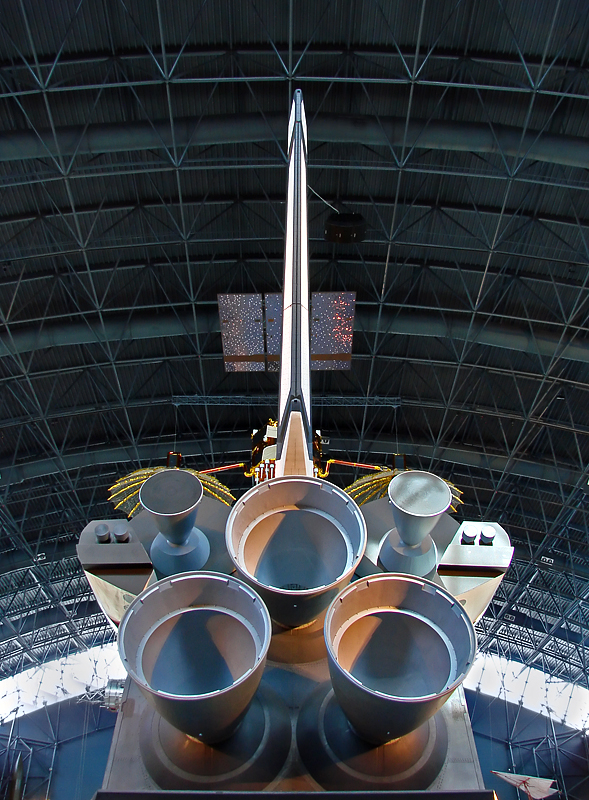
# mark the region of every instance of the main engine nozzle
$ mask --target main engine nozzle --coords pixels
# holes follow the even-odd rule
[[[476,636],[472,623],[462,607],[447,591],[425,579],[407,575],[381,574],[355,582],[342,591],[329,608],[325,620],[325,635],[330,673],[336,698],[358,735],[369,742],[379,745],[400,737],[414,730],[436,713],[466,676],[473,662],[476,650]]]
[[[273,620],[286,627],[296,627],[315,620],[349,581],[363,555],[366,544],[366,524],[358,506],[344,491],[325,480],[301,476],[286,476],[267,481],[252,488],[234,505],[227,521],[226,532],[227,549],[241,576],[257,590],[267,605]]]
[[[129,607],[119,627],[119,651],[125,667],[148,701],[164,719],[179,730],[208,744],[222,741],[235,732],[247,710],[261,679],[271,636],[271,621],[266,607],[255,591],[238,579],[213,572],[192,572],[164,579],[154,584],[138,596]]]

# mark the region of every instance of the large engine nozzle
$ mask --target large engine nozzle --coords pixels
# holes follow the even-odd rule
[[[324,627],[330,673],[336,698],[358,735],[369,742],[379,745],[400,737],[414,730],[436,713],[468,673],[476,653],[476,636],[472,623],[462,607],[449,593],[430,581],[409,575],[381,574],[355,582],[342,591],[328,609]]]
[[[397,532],[404,543],[410,546],[418,545],[432,531],[440,517],[451,505],[452,496],[450,488],[445,481],[432,473],[422,471],[412,470],[397,474],[389,484],[388,493]]]
[[[255,591],[238,579],[213,572],[186,573],[159,581],[140,594],[129,607],[119,627],[119,653],[129,674],[158,713],[177,729],[208,744],[222,741],[234,733],[246,712],[260,682],[271,637],[271,621],[266,607]]]
[[[366,524],[358,506],[344,491],[325,480],[299,476],[286,476],[259,484],[247,492],[234,506],[227,521],[226,532],[227,549],[241,576],[257,590],[267,605],[273,620],[286,627],[297,627],[316,619],[325,609],[341,588],[348,583],[363,555],[366,544]]]

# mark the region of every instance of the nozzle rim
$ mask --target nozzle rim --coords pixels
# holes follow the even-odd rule
[[[431,518],[442,515],[450,507],[452,500],[452,493],[448,484],[441,478],[433,473],[423,470],[409,470],[411,471],[401,472],[390,481],[388,489],[388,494],[389,502],[393,505],[400,511],[411,516],[421,519]],[[445,488],[447,496],[447,504],[442,508],[429,513],[421,513],[405,508],[401,505],[393,498],[391,493],[395,480],[406,475],[426,475],[435,478]]]
[[[245,582],[236,577],[210,571],[193,571],[167,577],[154,583],[135,598],[126,611],[118,630],[118,649],[121,660],[129,676],[143,689],[155,697],[175,700],[192,701],[220,696],[233,690],[249,679],[254,672],[264,665],[271,642],[272,624],[269,612],[265,603],[255,590]],[[196,578],[217,580],[227,584],[235,584],[236,588],[246,593],[258,607],[261,612],[264,628],[264,635],[261,641],[261,647],[254,664],[236,680],[226,687],[209,692],[194,694],[175,694],[161,690],[154,689],[137,670],[132,667],[124,651],[123,643],[125,630],[137,609],[142,606],[148,597],[160,591],[166,586],[185,580],[190,580]],[[189,608],[198,610],[198,605]],[[211,606],[202,606],[207,608]]]
[[[265,592],[269,592],[286,597],[293,597],[308,598],[328,592],[352,576],[364,555],[367,543],[367,529],[364,517],[356,502],[341,489],[328,481],[315,477],[289,475],[271,479],[248,490],[232,508],[227,520],[225,538],[227,551],[232,562],[240,574],[246,576],[247,582]],[[238,558],[234,545],[232,533],[235,518],[240,513],[242,505],[248,498],[277,484],[288,482],[294,480],[328,489],[344,500],[355,516],[359,532],[359,544],[348,568],[341,572],[339,576],[329,583],[305,589],[286,589],[261,582],[252,574]],[[273,509],[271,513],[276,513],[289,507],[280,506]],[[313,508],[301,507],[306,511]]]
[[[403,573],[384,573],[370,576],[348,585],[340,592],[327,609],[324,625],[324,637],[329,659],[338,672],[358,688],[377,698],[387,699],[395,702],[410,705],[430,702],[436,698],[451,694],[464,681],[474,662],[477,650],[477,638],[473,623],[463,607],[448,591],[437,584],[427,579]],[[452,607],[456,606],[468,632],[470,647],[471,658],[466,666],[455,679],[441,690],[427,695],[406,697],[383,692],[371,688],[359,680],[349,671],[340,664],[336,653],[332,645],[332,638],[328,633],[330,623],[338,604],[343,601],[346,595],[358,590],[358,584],[363,583],[369,584],[375,582],[388,581],[392,578],[398,578],[422,587],[424,585],[430,586],[448,602]],[[367,615],[373,609],[367,608]]]

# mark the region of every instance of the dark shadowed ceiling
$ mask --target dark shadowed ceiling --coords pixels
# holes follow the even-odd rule
[[[251,431],[277,412],[277,374],[225,372],[217,306],[217,293],[281,290],[286,180],[286,121],[293,90],[303,89],[308,121],[311,290],[357,292],[351,370],[313,373],[314,423],[330,441],[327,456],[387,465],[401,452],[410,467],[432,470],[464,489],[463,518],[499,521],[512,536],[517,559],[479,627],[479,646],[586,685],[589,586],[587,468],[589,457],[589,69],[589,21],[585,2],[502,0],[283,0],[3,0],[0,18],[0,549],[0,675],[112,637],[75,559],[74,542],[87,520],[112,516],[106,491],[116,478],[140,466],[163,465],[169,449],[181,450],[188,466],[203,469],[248,458]],[[338,209],[363,213],[369,228],[362,244],[336,245],[323,240],[324,223],[331,210],[320,197]],[[238,471],[224,474],[228,486],[240,493],[249,483]],[[361,473],[339,467],[331,478],[344,487]]]

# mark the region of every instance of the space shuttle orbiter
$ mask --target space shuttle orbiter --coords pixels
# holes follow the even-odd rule
[[[474,659],[476,638],[471,619],[457,598],[439,583],[416,574],[382,571],[375,561],[381,546],[398,523],[384,498],[360,508],[351,495],[314,472],[311,414],[311,350],[306,178],[307,140],[302,93],[295,91],[288,132],[288,184],[275,475],[260,479],[227,510],[220,503],[193,490],[199,478],[182,469],[163,469],[143,482],[139,499],[145,509],[134,520],[127,542],[147,542],[158,530],[176,550],[177,568],[132,598],[119,627],[119,652],[129,674],[103,785],[104,792],[189,790],[301,792],[318,791],[469,790],[473,796],[486,800],[465,704],[456,692]],[[389,497],[401,507],[409,496],[411,524],[426,520],[445,535],[444,552],[459,526],[440,509],[432,523],[432,490],[425,494],[411,482],[410,492]],[[202,567],[183,571],[180,551],[188,545],[175,537],[176,527],[191,528],[198,508],[196,523],[211,549]],[[112,521],[95,521],[82,534],[97,540]],[[497,549],[489,533],[485,543],[466,547],[467,555]],[[431,475],[425,488],[442,485],[447,503],[451,492],[443,481]],[[248,353],[243,363],[261,363],[265,353]],[[413,527],[405,525],[405,547],[422,547],[408,540]],[[407,471],[391,479],[395,480],[430,474]],[[92,542],[92,546],[125,549],[120,544]],[[461,567],[456,554],[451,566]]]

